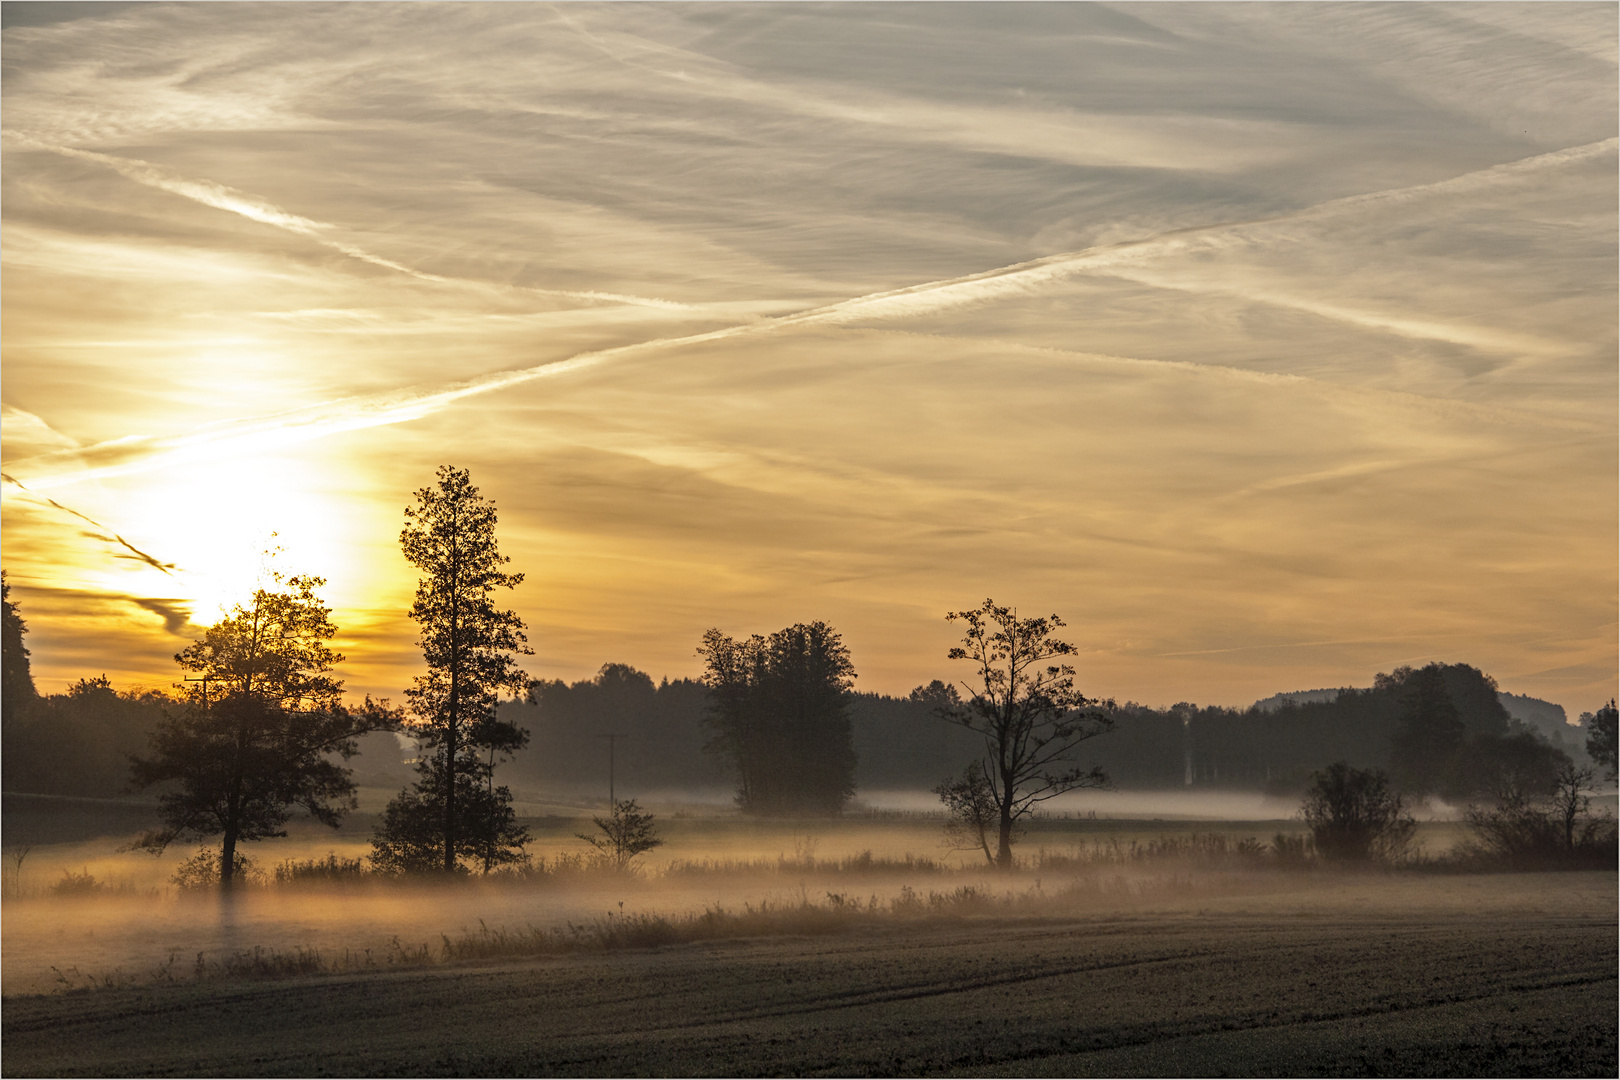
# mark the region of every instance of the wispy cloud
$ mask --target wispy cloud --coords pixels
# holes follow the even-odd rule
[[[1338,200],[1273,217],[1177,229],[1151,237],[1058,254],[955,278],[926,282],[696,334],[659,338],[574,355],[566,359],[429,386],[407,386],[383,393],[357,396],[272,415],[216,422],[183,434],[168,436],[130,436],[94,445],[35,456],[12,464],[37,489],[125,475],[208,454],[247,452],[294,444],[338,433],[417,420],[463,400],[540,379],[554,378],[641,354],[808,326],[918,319],[947,310],[988,304],[1011,297],[1028,296],[1076,274],[1103,274],[1153,281],[1153,275],[1128,268],[1146,259],[1186,252],[1202,243],[1217,251],[1225,239],[1256,227],[1311,220],[1399,202],[1518,181],[1527,174],[1615,152],[1613,139],[1430,184]],[[1302,299],[1255,292],[1249,298],[1295,308],[1326,318],[1412,336],[1515,351],[1557,349],[1554,345],[1508,333],[1369,313]],[[268,223],[293,222],[299,232],[327,227],[235,193],[217,199]]]
[[[282,524],[330,580],[337,620],[398,643],[410,572],[392,550],[401,498],[446,459],[469,467],[501,504],[504,543],[535,584],[514,599],[545,646],[541,672],[570,679],[612,658],[687,674],[691,625],[771,626],[815,613],[844,629],[872,686],[907,688],[942,672],[942,612],[985,593],[1064,612],[1084,643],[1088,689],[1158,699],[1249,701],[1292,686],[1354,684],[1390,652],[1418,647],[1528,677],[1614,655],[1613,629],[1587,630],[1613,615],[1616,75],[1613,8],[1413,5],[152,5],[6,34],[6,404],[4,470],[38,494],[5,484],[8,579],[30,590],[42,678],[74,678],[65,618],[162,670],[185,603],[201,612],[232,592],[252,530]],[[354,647],[368,691],[402,685],[409,648]],[[119,536],[184,567],[169,586]],[[1265,641],[1324,645],[1218,653]],[[47,603],[46,585],[84,585]]]
[[[128,552],[129,557],[171,576],[176,567],[174,563],[165,562],[136,547],[119,535],[113,533],[99,522],[52,499],[38,493],[6,473],[0,472],[1,481],[61,512],[93,525],[100,532],[87,534],[95,539],[120,546]]]
[[[435,284],[474,284],[484,288],[483,283],[465,282],[420,270],[375,254],[358,245],[333,235],[340,227],[284,210],[265,199],[208,180],[189,178],[149,162],[47,143],[8,129],[3,136],[22,146],[105,166],[128,180],[305,237],[356,260]],[[571,299],[622,304],[684,312],[699,310],[696,306],[675,301],[594,290],[562,290],[525,287],[524,291]]]

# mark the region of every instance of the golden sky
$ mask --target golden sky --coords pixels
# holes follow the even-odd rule
[[[897,693],[952,671],[945,611],[994,599],[1067,619],[1087,692],[1144,702],[1244,704],[1280,690],[1359,684],[1402,663],[1472,662],[1511,690],[1590,710],[1615,692],[1617,656],[1617,13],[1614,4],[1354,5],[151,4],[5,5],[3,173],[4,556],[43,691],[103,671],[120,683],[169,684],[173,653],[251,587],[272,531],[285,569],[325,575],[352,688],[397,697],[420,665],[406,611],[415,579],[396,546],[404,507],[443,462],[466,468],[499,506],[501,547],[528,579],[509,599],[529,624],[535,677],[581,679],[612,660],[673,677],[697,673],[696,642],[710,625],[738,635],[823,618],[844,633],[865,689]]]

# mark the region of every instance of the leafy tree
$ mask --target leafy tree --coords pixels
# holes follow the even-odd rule
[[[1072,761],[1080,743],[1113,730],[1114,720],[1093,706],[1111,709],[1114,702],[1087,698],[1074,687],[1074,667],[1058,659],[1078,652],[1073,645],[1052,636],[1065,623],[1057,616],[1019,619],[1014,610],[987,600],[979,609],[947,613],[947,620],[966,623],[963,645],[950,649],[949,659],[966,659],[977,665],[976,685],[965,684],[971,696],[962,704],[943,703],[936,711],[940,717],[979,734],[985,746],[979,769],[996,806],[997,830],[996,866],[1011,867],[1015,823],[1031,815],[1039,803],[1073,789],[1106,786],[1109,779],[1100,767],[1085,768]]]
[[[422,779],[388,803],[372,841],[371,867],[386,874],[418,874],[444,871],[444,799],[438,796],[446,787],[442,756],[430,756],[418,764]],[[527,829],[517,823],[509,788],[491,784],[487,760],[483,771],[461,770],[456,777],[455,873],[464,873],[476,865],[486,874],[497,867],[524,863],[527,859],[524,849],[531,839]]]
[[[4,571],[0,569],[0,600],[3,604],[3,625],[0,629],[0,716],[8,723],[21,718],[36,700],[37,692],[31,675],[30,654],[24,643],[27,627],[19,612],[17,604],[9,599],[9,582],[4,581]]]
[[[847,702],[855,675],[848,651],[837,633],[824,622],[792,625],[765,638],[755,635],[740,642],[713,628],[705,634],[698,651],[707,666],[704,681],[711,691],[710,727],[715,733],[709,747],[735,768],[739,783],[736,801],[744,812],[770,814],[807,814],[838,813],[853,794],[856,761]]]
[[[656,833],[653,813],[641,811],[635,799],[615,801],[609,818],[595,817],[591,819],[603,835],[593,836],[581,833],[576,835],[597,849],[617,869],[624,870],[636,856],[665,843]]]
[[[423,750],[415,784],[393,801],[376,833],[373,857],[381,868],[418,869],[426,819],[437,819],[438,870],[458,872],[463,856],[482,861],[484,869],[520,858],[529,834],[513,822],[509,789],[493,785],[493,771],[499,755],[511,755],[526,744],[529,732],[497,715],[498,691],[524,692],[529,680],[510,654],[530,653],[519,616],[492,603],[495,589],[516,587],[524,577],[501,569],[510,560],[499,553],[495,532],[497,517],[494,503],[480,495],[466,470],[440,466],[437,486],[418,490],[416,507],[407,508],[400,541],[406,560],[423,572],[410,615],[420,626],[419,642],[428,670],[406,693],[413,721],[411,728]]]
[[[1300,813],[1311,831],[1316,850],[1327,860],[1357,862],[1373,859],[1398,859],[1408,850],[1417,825],[1406,809],[1403,797],[1392,790],[1383,771],[1355,769],[1340,761],[1313,775]]]
[[[955,850],[981,850],[987,861],[993,865],[996,857],[989,844],[989,836],[999,820],[999,809],[994,790],[983,761],[975,761],[966,766],[960,775],[931,789],[944,803],[947,813],[945,829],[947,842]]]
[[[1594,714],[1583,714],[1580,719],[1582,727],[1589,732],[1586,744],[1587,751],[1592,760],[1605,769],[1606,780],[1614,781],[1620,773],[1620,766],[1617,762],[1617,722],[1620,718],[1615,699],[1611,700]]]
[[[129,758],[144,751],[161,722],[182,702],[158,690],[116,690],[105,676],[78,680],[64,692],[39,697],[22,717],[10,717],[4,729],[4,750],[0,759],[6,791],[105,798],[122,793],[129,785]]]
[[[1512,788],[1540,797],[1551,793],[1558,784],[1561,770],[1570,764],[1569,757],[1537,734],[1525,730],[1509,735],[1476,735],[1460,749],[1453,760],[1450,774],[1440,792],[1453,801],[1461,801],[1485,795],[1493,795]]]
[[[1453,770],[1453,764],[1466,739],[1466,728],[1447,689],[1440,664],[1432,664],[1415,672],[1405,668],[1395,674],[1405,676],[1399,690],[1400,714],[1392,741],[1391,767],[1396,781],[1404,791],[1419,795],[1436,793],[1446,786]]]
[[[1469,807],[1464,817],[1474,836],[1473,850],[1514,866],[1532,866],[1582,864],[1613,865],[1615,854],[1615,832],[1613,816],[1590,813],[1593,771],[1565,760],[1550,790],[1532,791],[1511,784],[1498,793],[1494,805]]]
[[[319,577],[272,575],[277,588],[262,588],[175,657],[181,668],[200,676],[186,684],[184,706],[161,723],[150,741],[150,756],[132,758],[133,782],[140,789],[162,784],[159,813],[162,827],[148,833],[135,845],[159,853],[177,839],[222,836],[218,878],[222,891],[233,888],[239,843],[282,835],[292,807],[298,807],[333,828],[355,803],[349,770],[331,758],[349,759],[357,752],[355,739],[364,732],[396,728],[398,715],[370,699],[355,713],[342,706],[342,684],[328,673],[344,659],[326,644],[337,632],[315,590],[325,583]]]
[[[502,771],[514,785],[521,781],[553,791],[595,789],[606,776],[609,746],[601,736],[612,733],[624,736],[615,745],[618,775],[644,787],[705,786],[730,779],[721,762],[702,749],[709,736],[705,721],[711,703],[709,690],[695,679],[655,680],[628,664],[608,662],[593,678],[569,683],[560,680],[538,681],[530,686],[528,702],[501,704],[502,715],[533,730],[533,742]]]

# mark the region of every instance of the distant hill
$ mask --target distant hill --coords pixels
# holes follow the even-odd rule
[[[1345,688],[1333,688],[1279,693],[1255,702],[1251,709],[1263,712],[1274,712],[1288,704],[1297,705],[1311,703],[1334,702]]]

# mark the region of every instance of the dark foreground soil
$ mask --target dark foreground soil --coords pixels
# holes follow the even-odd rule
[[[614,1075],[927,1074],[1082,1076],[1357,1075],[1616,1076],[1617,930],[1611,912],[1295,916],[1219,914],[893,926],[839,936],[705,943],[647,952],[566,956],[514,963],[251,983],[197,984],[10,999],[3,1009],[4,1075]]]

